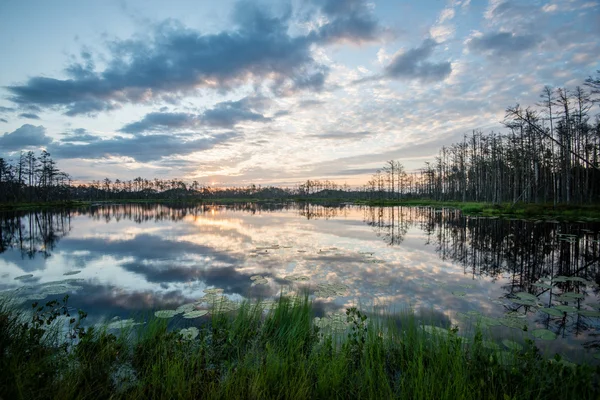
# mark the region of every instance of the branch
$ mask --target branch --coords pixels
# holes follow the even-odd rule
[[[551,140],[559,146],[568,151],[574,156],[585,163],[586,165],[599,171],[600,171],[600,167],[593,164],[583,157],[576,153],[571,150],[566,149],[566,147],[550,135],[544,130],[537,125],[531,118],[528,113],[524,116],[521,110],[518,105],[516,107],[507,109],[507,116],[511,116],[519,121],[526,122],[530,127],[534,129],[541,134]]]

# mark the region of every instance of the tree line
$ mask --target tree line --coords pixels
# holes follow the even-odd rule
[[[140,177],[130,180],[112,179],[96,180],[88,184],[75,184],[67,173],[59,170],[56,163],[45,149],[38,157],[33,151],[21,152],[16,162],[0,158],[0,202],[41,202],[63,200],[171,199],[186,200],[197,198],[251,198],[266,199],[309,198],[392,200],[411,198],[424,198],[442,201],[508,202],[584,204],[600,202],[600,114],[591,115],[600,93],[600,70],[597,78],[588,78],[583,86],[573,89],[545,87],[535,108],[517,105],[507,108],[504,121],[505,133],[474,131],[460,142],[442,147],[433,162],[426,162],[424,167],[414,172],[407,172],[399,161],[388,160],[361,189],[352,189],[329,180],[307,180],[292,188],[252,185],[241,187],[217,188],[194,181],[189,184],[180,179],[148,179]]]
[[[400,162],[391,160],[375,173],[363,189],[374,199],[397,199],[405,197],[418,197],[444,201],[507,202],[584,204],[600,202],[600,115],[592,115],[591,111],[598,99],[593,98],[600,93],[600,78],[588,78],[585,83],[585,87],[579,86],[574,89],[544,87],[535,108],[517,105],[507,108],[503,124],[507,128],[505,133],[474,131],[460,142],[442,148],[433,162],[426,162],[424,168],[408,175]]]

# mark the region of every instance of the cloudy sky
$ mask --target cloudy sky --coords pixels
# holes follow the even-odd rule
[[[324,178],[359,185],[388,159],[398,159],[409,169],[416,169],[433,158],[441,146],[454,142],[473,129],[500,130],[504,108],[517,103],[534,105],[544,85],[575,87],[600,68],[600,1],[580,0],[477,1],[321,0],[264,1],[200,0],[178,1],[146,0],[127,1],[7,0],[0,2],[0,139],[0,156],[14,159],[23,150],[47,148],[60,168],[79,180],[145,177],[179,178],[224,184],[293,184],[309,178]]]

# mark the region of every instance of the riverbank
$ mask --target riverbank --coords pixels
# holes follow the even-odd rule
[[[503,203],[499,204],[468,202],[438,201],[423,199],[395,200],[361,200],[314,198],[271,198],[267,199],[259,198],[192,198],[188,199],[122,199],[91,201],[42,202],[32,203],[6,203],[0,204],[0,211],[16,211],[59,208],[73,208],[97,205],[120,204],[189,204],[193,205],[210,204],[220,204],[225,205],[232,204],[255,203],[259,204],[295,202],[301,204],[310,203],[324,205],[350,204],[366,206],[426,206],[438,209],[445,208],[452,208],[461,210],[466,215],[507,218],[552,219],[571,221],[586,220],[600,220],[600,205],[535,204],[531,203]]]
[[[359,204],[373,206],[426,206],[438,209],[445,208],[453,208],[461,210],[465,215],[477,215],[489,217],[497,217],[538,218],[549,218],[567,220],[577,220],[581,219],[600,220],[600,205],[573,205],[559,204],[555,206],[552,204],[516,203],[518,204],[506,203],[495,204],[489,203],[463,202],[455,202],[451,201],[447,202],[428,200],[405,200],[391,201],[387,200],[379,201],[365,201],[355,202]]]
[[[115,322],[104,324],[102,328],[84,329],[78,324],[86,314],[70,315],[69,342],[60,345],[56,327],[65,309],[57,302],[45,307],[34,307],[33,317],[27,325],[23,323],[16,312],[5,304],[0,307],[0,346],[3,356],[0,360],[0,395],[6,399],[85,398],[142,399],[155,398],[176,398],[180,399],[217,398],[283,399],[287,398],[446,399],[576,399],[600,397],[600,368],[543,358],[531,340],[521,344],[509,341],[504,345],[484,340],[484,335],[477,333],[470,341],[462,338],[457,330],[423,325],[412,312],[376,318],[350,308],[343,314],[315,320],[316,310],[306,297],[298,299],[281,298],[267,314],[260,304],[243,304],[234,312],[214,312],[202,323],[191,324],[188,319],[137,318],[145,324],[130,325],[119,332],[108,330]]]

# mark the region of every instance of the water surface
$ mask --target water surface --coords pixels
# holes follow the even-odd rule
[[[461,332],[485,315],[492,335],[519,339],[532,338],[544,351],[561,353],[573,360],[592,359],[599,344],[600,325],[598,297],[600,224],[587,221],[571,222],[466,217],[456,210],[435,210],[425,207],[374,207],[277,204],[264,205],[248,204],[229,206],[179,206],[130,204],[97,206],[75,210],[0,213],[0,290],[14,294],[26,305],[36,300],[59,298],[66,292],[70,295],[69,305],[86,310],[92,323],[119,317],[143,316],[148,310],[173,309],[203,297],[208,289],[220,288],[229,300],[275,298],[279,293],[309,290],[320,314],[327,315],[357,304],[371,312],[400,310],[408,307],[433,314],[436,325],[457,326]],[[527,326],[527,332],[499,324],[508,315]],[[557,334],[556,340],[541,340],[530,334],[542,328]],[[550,315],[543,311],[562,307],[569,312]]]

